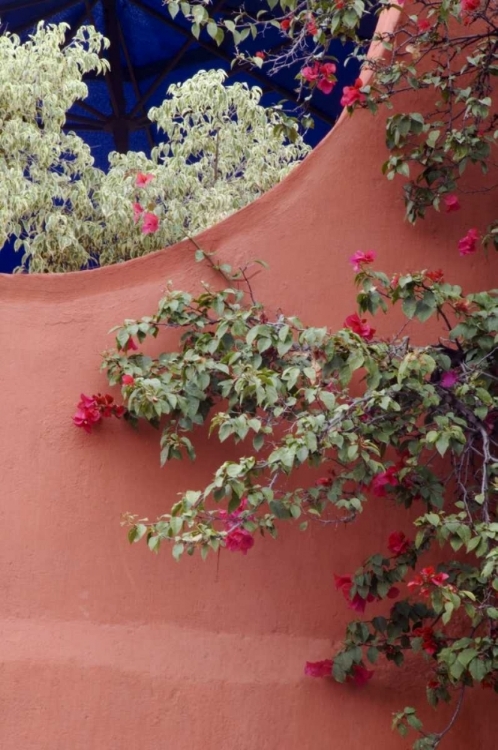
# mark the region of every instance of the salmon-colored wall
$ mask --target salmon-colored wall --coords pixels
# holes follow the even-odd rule
[[[142,427],[137,434],[121,423],[107,423],[89,436],[73,427],[71,417],[80,391],[93,392],[107,388],[99,370],[100,352],[113,343],[106,331],[125,318],[150,313],[170,278],[177,288],[199,289],[200,280],[219,281],[205,265],[194,263],[192,246],[186,243],[142,259],[100,270],[62,276],[0,277],[1,421],[1,501],[0,748],[4,750],[270,750],[395,750],[409,745],[390,731],[390,712],[422,699],[420,665],[399,670],[381,666],[364,690],[303,677],[304,661],[331,657],[351,614],[333,586],[333,573],[351,572],[368,552],[385,547],[387,534],[401,523],[386,504],[378,502],[358,525],[343,529],[315,528],[305,535],[286,525],[278,542],[258,540],[247,558],[226,552],[204,563],[194,558],[175,564],[166,548],[157,558],[140,545],[130,548],[119,522],[122,511],[154,516],[167,509],[181,489],[201,487],[226,450],[206,441],[195,466],[178,463],[159,470],[157,433]],[[271,265],[253,281],[258,298],[312,323],[339,326],[355,306],[349,257],[356,249],[377,249],[378,267],[388,271],[441,266],[468,290],[489,286],[498,276],[497,256],[459,258],[456,243],[470,226],[482,226],[494,216],[492,195],[467,196],[459,214],[433,216],[413,227],[404,222],[400,183],[388,183],[379,171],[385,156],[382,118],[360,113],[346,119],[286,181],[250,207],[202,235],[200,243],[234,266],[257,256]],[[480,690],[446,745],[453,750],[495,747],[494,722],[484,702],[491,698]],[[436,729],[442,717],[429,714],[429,726]],[[386,332],[394,325],[387,320],[380,324]]]

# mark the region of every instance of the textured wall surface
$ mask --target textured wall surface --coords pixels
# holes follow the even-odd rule
[[[130,548],[119,522],[123,510],[154,517],[169,507],[180,489],[201,487],[226,451],[206,441],[195,466],[179,463],[159,470],[157,433],[142,427],[138,434],[119,422],[107,423],[89,436],[73,427],[71,419],[80,390],[89,393],[107,388],[99,370],[100,352],[113,343],[107,331],[125,318],[152,312],[168,279],[178,288],[199,289],[200,280],[218,281],[206,266],[194,263],[192,247],[187,243],[117,267],[57,277],[0,277],[1,421],[1,478],[0,749],[7,750],[182,750],[204,748],[222,750],[395,750],[408,745],[390,731],[390,712],[414,702],[414,686],[423,679],[419,669],[380,668],[364,690],[303,677],[304,661],[329,658],[350,615],[340,594],[334,591],[332,574],[351,572],[365,554],[385,545],[388,532],[399,526],[388,506],[377,501],[358,525],[344,529],[316,528],[306,535],[286,526],[278,542],[258,540],[247,558],[226,552],[217,559],[173,561],[167,549],[157,558],[140,545]],[[400,185],[386,182],[379,170],[385,157],[382,120],[362,112],[343,122],[285,182],[250,207],[204,234],[199,241],[234,266],[257,256],[271,264],[254,282],[257,297],[310,323],[338,326],[355,307],[349,256],[357,249],[377,249],[378,267],[388,271],[442,267],[470,292],[498,278],[496,256],[458,257],[456,243],[470,226],[482,226],[491,218],[494,196],[468,196],[459,214],[432,216],[414,228],[404,222]],[[481,691],[470,704],[447,747],[455,750],[495,747],[493,722],[483,703],[493,698]],[[385,320],[381,325],[386,333],[395,323]]]

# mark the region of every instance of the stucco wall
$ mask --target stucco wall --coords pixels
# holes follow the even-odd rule
[[[379,500],[358,526],[337,530],[317,528],[304,535],[286,526],[279,541],[258,541],[247,557],[225,553],[204,563],[192,558],[175,564],[166,549],[158,558],[141,545],[130,548],[119,522],[123,510],[153,517],[168,508],[180,489],[201,487],[223,452],[207,442],[195,466],[178,463],[160,471],[156,432],[142,428],[137,435],[122,423],[107,424],[90,436],[72,427],[71,418],[79,393],[105,389],[105,378],[99,374],[100,352],[113,342],[107,331],[124,318],[150,313],[169,278],[179,288],[199,289],[200,280],[217,281],[204,264],[195,264],[188,243],[118,267],[57,277],[0,277],[1,423],[1,478],[0,749],[5,750],[198,750],[344,750],[394,750],[408,746],[390,731],[390,712],[413,702],[419,669],[378,668],[374,679],[364,691],[302,676],[304,661],[330,657],[350,614],[333,585],[332,572],[349,573],[367,553],[385,545],[387,533],[397,526],[390,508]],[[355,306],[349,257],[356,249],[377,249],[379,268],[389,271],[441,266],[469,291],[498,280],[496,256],[458,257],[456,242],[470,226],[483,226],[493,215],[494,196],[468,196],[459,214],[432,216],[414,228],[404,222],[400,183],[389,184],[379,171],[385,156],[382,119],[359,113],[343,122],[297,171],[267,196],[202,236],[200,243],[234,265],[253,257],[264,258],[271,266],[254,281],[258,298],[312,323],[339,326]],[[480,692],[447,745],[454,750],[494,747],[492,712],[485,710],[489,692]],[[381,325],[386,333],[394,324],[386,320]]]

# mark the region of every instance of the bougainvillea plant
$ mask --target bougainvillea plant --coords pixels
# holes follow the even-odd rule
[[[452,212],[465,204],[465,192],[460,186],[460,178],[470,165],[477,165],[483,172],[487,171],[498,136],[496,106],[491,85],[498,71],[498,4],[484,0],[420,0],[395,3],[391,0],[263,0],[256,14],[242,2],[230,11],[211,17],[209,0],[192,0],[180,3],[175,0],[164,0],[172,16],[181,13],[192,22],[192,32],[197,38],[203,29],[220,45],[227,34],[235,43],[234,64],[262,66],[272,75],[286,68],[298,69],[296,86],[305,106],[316,90],[327,95],[339,84],[342,92],[341,104],[351,114],[357,108],[367,108],[375,113],[380,105],[390,106],[394,97],[410,91],[417,92],[421,110],[398,110],[386,121],[386,143],[389,155],[382,168],[389,179],[399,175],[405,178],[404,191],[407,217],[413,222],[431,208]],[[387,9],[395,9],[400,13],[396,31],[373,35],[384,49],[384,56],[367,57],[369,43],[359,29],[362,21]],[[477,240],[498,248],[498,219],[486,227],[470,227],[470,242],[463,242],[463,252],[475,249]],[[347,64],[355,61],[375,75],[366,85],[359,79],[349,85],[343,85],[349,78]],[[277,28],[282,41],[256,55],[247,50],[274,37]],[[337,42],[345,43],[349,51],[342,69],[332,53]],[[479,190],[492,189],[496,186],[491,184]]]
[[[410,727],[420,734],[413,747],[420,750],[438,747],[459,714],[465,692],[476,684],[498,690],[498,290],[464,295],[461,288],[446,281],[440,269],[389,277],[372,269],[374,252],[357,252],[351,259],[359,288],[358,312],[350,314],[339,331],[310,327],[282,313],[272,316],[255,300],[249,285],[249,303],[235,287],[216,291],[207,288],[197,297],[170,289],[154,314],[127,322],[116,331],[116,349],[106,353],[103,364],[111,385],[120,385],[129,422],[144,420],[160,429],[160,464],[185,457],[195,461],[197,427],[207,425],[211,436],[239,445],[239,459],[222,462],[206,487],[189,489],[155,522],[126,515],[130,543],[145,540],[151,552],[168,543],[175,559],[198,550],[203,557],[224,548],[247,555],[259,535],[274,536],[284,520],[296,521],[304,531],[310,523],[340,524],[353,522],[371,497],[411,510],[412,533],[392,529],[386,536],[384,549],[364,560],[356,571],[336,571],[335,586],[359,618],[348,625],[342,650],[319,662],[307,662],[305,674],[363,685],[374,676],[373,666],[382,658],[402,667],[407,652],[416,652],[427,661],[427,700],[435,707],[442,701],[455,701],[452,721],[438,733],[426,733],[412,706],[395,715],[394,724],[404,736]],[[407,321],[400,335],[380,339],[368,316],[394,307],[400,305]],[[416,346],[409,340],[409,321],[423,323],[436,316],[442,324],[441,338],[432,345]],[[180,334],[178,348],[152,357],[140,351],[143,343],[169,329]],[[385,615],[368,618],[369,603],[385,600]],[[99,419],[79,414],[86,403],[83,396],[78,413],[82,428]],[[247,282],[247,268],[238,273]]]

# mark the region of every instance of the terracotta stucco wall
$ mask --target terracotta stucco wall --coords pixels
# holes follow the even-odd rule
[[[379,502],[356,527],[332,531],[320,527],[304,535],[287,526],[278,542],[258,540],[248,557],[223,553],[218,570],[216,560],[187,559],[176,565],[166,550],[156,558],[142,545],[130,548],[118,519],[127,510],[154,517],[169,506],[180,489],[201,487],[222,454],[215,444],[206,443],[195,466],[180,463],[159,470],[157,434],[142,428],[137,435],[121,423],[107,424],[90,436],[72,427],[71,417],[79,393],[105,389],[105,378],[98,372],[100,352],[112,342],[106,331],[124,318],[150,313],[169,278],[178,287],[199,288],[200,280],[217,281],[205,266],[194,263],[192,248],[187,243],[118,267],[58,277],[0,277],[1,410],[1,484],[0,745],[1,750],[200,750],[329,750],[392,750],[408,746],[390,731],[390,712],[413,702],[418,671],[378,668],[374,679],[364,691],[302,676],[304,661],[330,657],[350,614],[333,588],[332,572],[351,572],[365,554],[385,545],[387,533],[396,526],[390,508]],[[234,265],[253,257],[265,258],[272,268],[254,281],[258,297],[309,322],[338,326],[355,306],[349,257],[356,249],[377,249],[380,267],[388,271],[441,266],[469,291],[498,280],[496,257],[459,258],[455,243],[470,225],[483,226],[493,215],[494,196],[469,196],[458,214],[431,217],[414,228],[404,222],[400,185],[387,183],[379,171],[385,157],[382,120],[361,112],[340,125],[300,168],[266,197],[203,235],[200,242]],[[494,747],[492,712],[482,704],[491,697],[483,691],[468,708],[448,747],[458,750]]]

